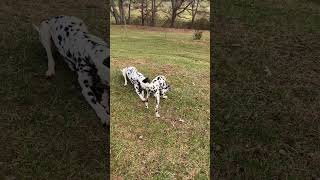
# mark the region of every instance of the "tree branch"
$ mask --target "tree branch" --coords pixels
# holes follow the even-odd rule
[[[194,0],[192,0],[179,12],[177,12],[177,16],[178,15],[184,12],[191,4],[191,2],[192,4]]]

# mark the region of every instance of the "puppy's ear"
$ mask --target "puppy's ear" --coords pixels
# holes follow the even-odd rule
[[[145,78],[142,82],[145,83],[149,83],[149,78]]]

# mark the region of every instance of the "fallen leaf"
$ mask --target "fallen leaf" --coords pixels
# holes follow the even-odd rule
[[[287,154],[285,150],[281,149],[280,148],[279,153],[282,155],[286,155]]]

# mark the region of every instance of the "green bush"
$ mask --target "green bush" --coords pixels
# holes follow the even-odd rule
[[[196,30],[195,30],[193,34],[193,40],[200,40],[202,36],[202,31]]]

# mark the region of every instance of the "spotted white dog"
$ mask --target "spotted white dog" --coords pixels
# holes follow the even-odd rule
[[[87,28],[83,21],[73,16],[55,16],[57,17],[42,21],[39,27],[33,25],[38,32],[40,37],[40,40],[46,51],[48,60],[48,69],[45,76],[50,77],[55,74],[55,62],[52,55],[52,48],[55,46],[59,53],[63,56],[65,61],[71,70],[76,72],[78,76],[78,81],[82,89],[82,93],[86,100],[95,111],[104,126],[109,124],[109,76],[110,60],[109,49],[104,41],[88,32]]]
[[[156,113],[156,117],[160,117],[159,112],[160,97],[164,98],[164,99],[168,97],[164,94],[166,93],[170,90],[170,86],[166,82],[166,78],[162,75],[155,77],[150,83],[148,78],[143,75],[139,72],[137,70],[135,67],[127,67],[122,69],[121,70],[121,71],[125,81],[124,84],[125,87],[127,84],[127,77],[133,85],[137,94],[138,94],[141,100],[145,103],[145,107],[148,108],[148,99],[150,95],[154,95],[156,99],[156,107],[155,109]],[[144,91],[146,91],[146,99],[144,96]]]

